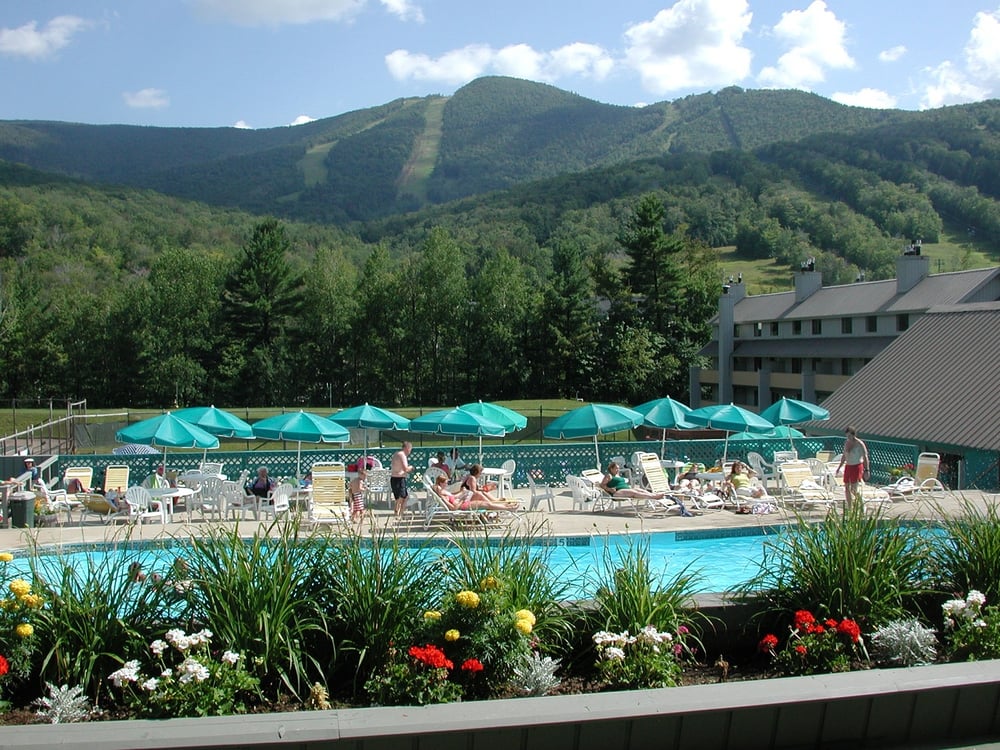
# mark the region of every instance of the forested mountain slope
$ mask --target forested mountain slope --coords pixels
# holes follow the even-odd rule
[[[875,125],[912,120],[918,114],[847,107],[799,91],[746,91],[734,88],[639,108],[605,105],[541,83],[489,76],[469,83],[450,97],[406,99],[298,126],[249,131],[232,128],[162,128],[41,122],[0,122],[0,159],[97,182],[133,185],[208,203],[303,220],[342,223],[367,220],[550,177],[672,153],[710,152],[722,149],[746,150],[823,133],[853,133]],[[415,161],[424,165],[418,174],[407,170]]]

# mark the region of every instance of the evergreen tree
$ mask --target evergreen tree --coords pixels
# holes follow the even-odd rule
[[[221,367],[230,384],[230,403],[234,405],[252,405],[284,402],[292,395],[287,387],[289,356],[287,334],[292,319],[300,307],[300,293],[286,256],[292,248],[283,225],[274,219],[266,219],[255,226],[250,238],[243,248],[236,265],[226,279],[222,299],[222,314],[227,342]]]

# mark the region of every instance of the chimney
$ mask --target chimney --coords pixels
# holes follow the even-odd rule
[[[732,401],[732,358],[734,347],[735,305],[746,297],[746,285],[741,283],[723,283],[719,302],[718,331],[718,359],[719,387],[718,403],[727,403]]]
[[[928,257],[919,254],[919,245],[916,245],[916,252],[904,250],[904,254],[898,257],[896,266],[897,288],[897,294],[902,294],[914,288],[918,283],[929,275],[930,261]],[[915,247],[911,245],[907,250]]]
[[[805,265],[800,273],[795,275],[794,279],[795,297],[795,302],[800,303],[817,291],[822,288],[822,273],[814,270],[807,270]]]

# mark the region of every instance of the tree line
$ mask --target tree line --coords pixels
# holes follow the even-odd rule
[[[164,407],[208,403],[242,406],[306,403],[450,404],[469,400],[563,396],[631,402],[685,390],[688,368],[709,336],[720,274],[711,249],[682,232],[665,230],[665,205],[655,194],[639,199],[621,223],[616,247],[598,253],[585,241],[563,236],[524,260],[502,249],[480,253],[443,228],[431,228],[416,252],[398,256],[381,242],[359,263],[351,243],[321,243],[307,261],[283,222],[270,218],[258,221],[236,253],[209,252],[197,247],[164,247],[148,256],[148,268],[98,287],[68,285],[62,294],[49,295],[42,277],[29,263],[6,263],[0,291],[1,386],[7,398],[85,398],[94,406]]]

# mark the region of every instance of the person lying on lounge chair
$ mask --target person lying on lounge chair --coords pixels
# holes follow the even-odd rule
[[[604,476],[599,486],[613,498],[634,498],[656,500],[662,500],[667,496],[663,493],[655,493],[645,490],[631,487],[627,478],[620,474],[620,468],[617,462],[612,461],[608,466],[607,472]]]
[[[515,501],[496,501],[487,498],[482,492],[464,489],[455,494],[448,491],[447,486],[447,477],[440,475],[434,480],[433,491],[444,501],[447,506],[453,510],[509,510],[516,509],[519,504]]]
[[[741,461],[737,460],[732,463],[730,474],[727,476],[727,488],[732,488],[737,495],[747,497],[760,498],[767,497],[766,489],[758,483],[754,483],[751,469],[746,468]]]

